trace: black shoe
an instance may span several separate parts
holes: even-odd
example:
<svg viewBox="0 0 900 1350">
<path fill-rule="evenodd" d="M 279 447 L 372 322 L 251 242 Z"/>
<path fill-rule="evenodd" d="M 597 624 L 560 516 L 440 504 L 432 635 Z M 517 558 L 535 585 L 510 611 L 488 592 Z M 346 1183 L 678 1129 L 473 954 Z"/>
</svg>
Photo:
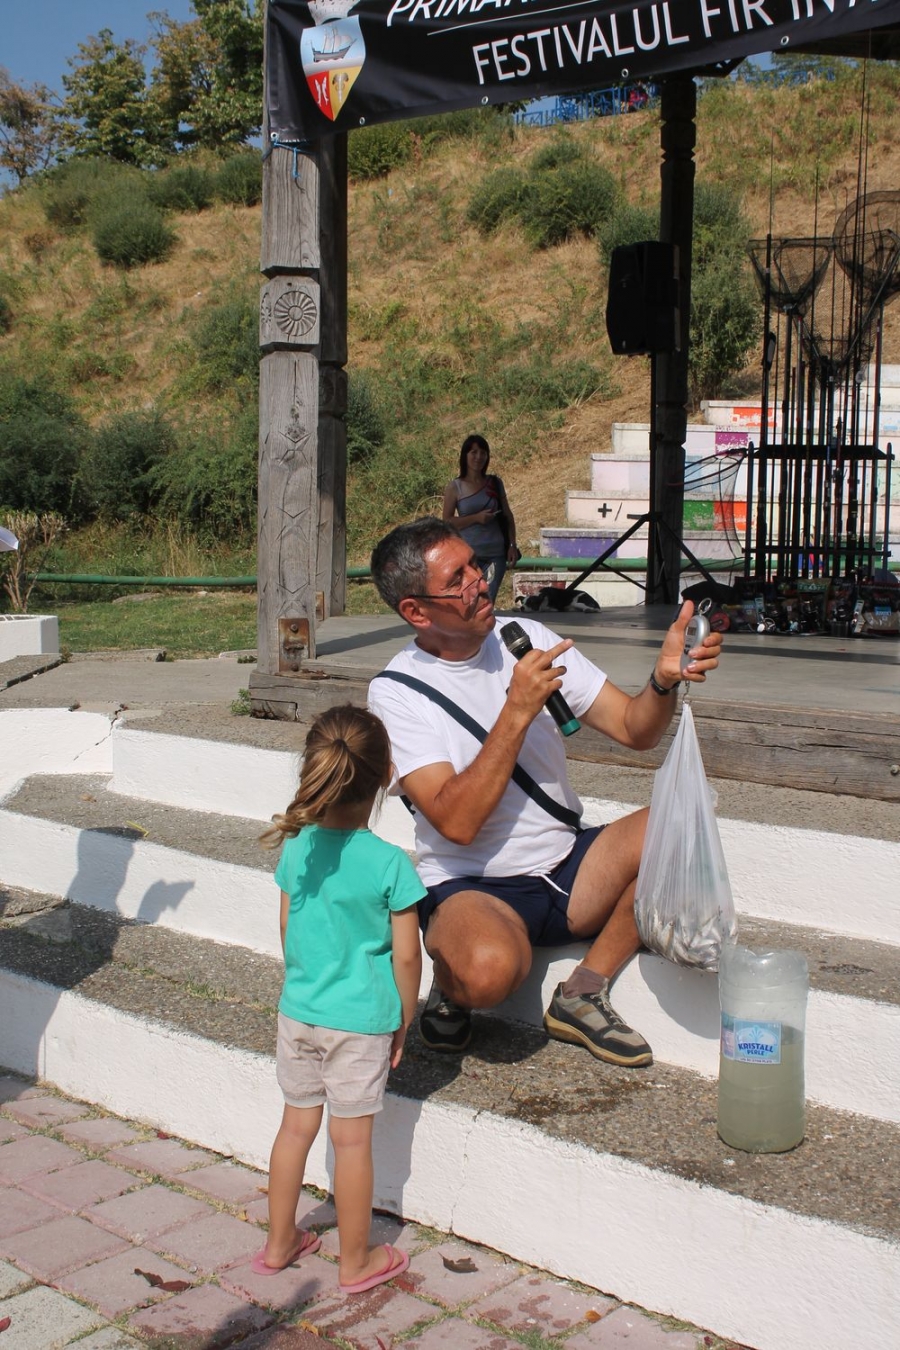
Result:
<svg viewBox="0 0 900 1350">
<path fill-rule="evenodd" d="M 627 1067 L 637 1067 L 652 1064 L 652 1052 L 648 1044 L 640 1034 L 629 1027 L 610 1005 L 608 991 L 604 989 L 597 993 L 566 996 L 561 983 L 557 988 L 543 1019 L 544 1028 L 552 1038 L 582 1045 L 596 1057 L 610 1063 Z"/>
<path fill-rule="evenodd" d="M 467 1048 L 471 1039 L 471 1013 L 445 997 L 434 981 L 420 1017 L 420 1034 L 425 1044 L 433 1050 L 441 1052 L 460 1053 Z"/>
</svg>

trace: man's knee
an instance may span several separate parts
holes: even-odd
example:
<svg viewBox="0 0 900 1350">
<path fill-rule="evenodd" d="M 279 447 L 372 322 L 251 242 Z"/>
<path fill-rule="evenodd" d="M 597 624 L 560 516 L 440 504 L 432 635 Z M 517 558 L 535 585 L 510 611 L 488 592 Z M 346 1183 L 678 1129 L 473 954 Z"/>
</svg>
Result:
<svg viewBox="0 0 900 1350">
<path fill-rule="evenodd" d="M 500 1003 L 518 988 L 530 969 L 531 959 L 530 945 L 514 941 L 500 942 L 481 943 L 462 978 L 469 1006 L 480 1008 L 490 1008 Z"/>
<path fill-rule="evenodd" d="M 511 995 L 527 975 L 531 964 L 531 949 L 527 937 L 514 933 L 484 937 L 468 948 L 446 953 L 439 950 L 434 953 L 435 972 L 441 989 L 451 998 L 465 1007 L 484 1009 L 495 1006 Z"/>
</svg>

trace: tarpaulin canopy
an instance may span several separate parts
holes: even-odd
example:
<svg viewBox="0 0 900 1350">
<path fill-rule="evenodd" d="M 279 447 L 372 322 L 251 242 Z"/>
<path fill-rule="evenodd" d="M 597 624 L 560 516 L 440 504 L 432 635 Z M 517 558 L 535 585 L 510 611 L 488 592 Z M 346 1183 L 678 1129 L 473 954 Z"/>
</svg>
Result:
<svg viewBox="0 0 900 1350">
<path fill-rule="evenodd" d="M 268 131 L 283 140 L 303 141 L 362 126 L 437 112 L 530 99 L 549 94 L 598 89 L 731 62 L 762 52 L 830 48 L 875 29 L 900 25 L 900 0 L 632 0 L 628 3 L 593 0 L 269 0 L 267 26 Z"/>
</svg>

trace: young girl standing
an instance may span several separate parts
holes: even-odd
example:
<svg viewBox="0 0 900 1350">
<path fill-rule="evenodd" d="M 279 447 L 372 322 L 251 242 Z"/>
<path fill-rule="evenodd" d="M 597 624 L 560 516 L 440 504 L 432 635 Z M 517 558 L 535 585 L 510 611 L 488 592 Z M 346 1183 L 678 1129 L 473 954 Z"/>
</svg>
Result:
<svg viewBox="0 0 900 1350">
<path fill-rule="evenodd" d="M 419 992 L 421 956 L 416 904 L 426 892 L 405 852 L 373 835 L 366 826 L 377 797 L 388 785 L 391 773 L 390 743 L 382 721 L 363 708 L 349 705 L 330 709 L 316 718 L 307 737 L 298 791 L 285 812 L 262 837 L 267 844 L 284 843 L 274 879 L 281 888 L 281 930 L 286 970 L 278 1017 L 277 1076 L 286 1104 L 270 1160 L 268 1241 L 252 1262 L 256 1274 L 274 1274 L 320 1248 L 320 1238 L 296 1227 L 296 1214 L 308 1153 L 320 1127 L 325 1101 L 329 1103 L 329 1131 L 334 1153 L 334 1194 L 340 1244 L 339 1280 L 342 1291 L 356 1294 L 394 1277 L 408 1267 L 409 1257 L 390 1245 L 369 1246 L 373 1192 L 372 1134 L 374 1114 L 381 1110 L 388 1069 L 398 1065 Z"/>
</svg>

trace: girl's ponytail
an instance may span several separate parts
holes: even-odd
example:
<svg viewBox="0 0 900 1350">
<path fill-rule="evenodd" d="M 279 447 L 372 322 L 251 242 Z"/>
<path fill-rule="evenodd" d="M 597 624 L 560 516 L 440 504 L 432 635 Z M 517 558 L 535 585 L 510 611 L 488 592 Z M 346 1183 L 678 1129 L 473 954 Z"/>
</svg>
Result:
<svg viewBox="0 0 900 1350">
<path fill-rule="evenodd" d="M 306 740 L 299 786 L 294 798 L 284 813 L 273 817 L 273 824 L 260 838 L 268 847 L 278 847 L 286 837 L 295 836 L 304 826 L 321 821 L 329 809 L 336 805 L 352 805 L 372 798 L 390 782 L 391 762 L 390 744 L 383 722 L 366 709 L 350 704 L 329 709 L 318 716 L 311 726 Z"/>
</svg>

